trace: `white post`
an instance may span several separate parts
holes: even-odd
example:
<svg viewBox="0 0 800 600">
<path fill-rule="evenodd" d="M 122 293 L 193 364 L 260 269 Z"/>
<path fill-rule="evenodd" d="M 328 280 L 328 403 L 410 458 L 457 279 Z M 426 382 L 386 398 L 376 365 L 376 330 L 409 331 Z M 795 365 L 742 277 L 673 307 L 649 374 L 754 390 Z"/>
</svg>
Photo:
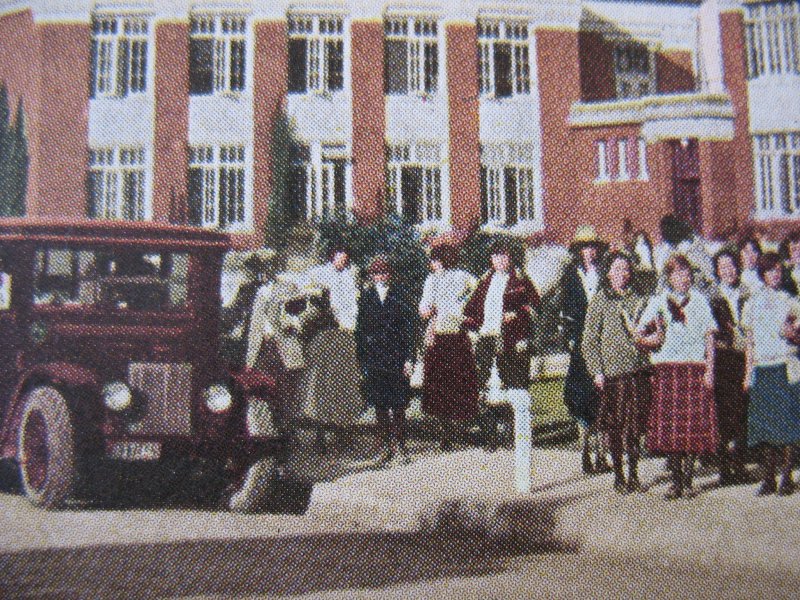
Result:
<svg viewBox="0 0 800 600">
<path fill-rule="evenodd" d="M 531 486 L 531 455 L 532 451 L 531 428 L 531 395 L 526 389 L 511 389 L 505 394 L 514 411 L 514 454 L 515 488 L 522 493 L 529 493 Z"/>
</svg>

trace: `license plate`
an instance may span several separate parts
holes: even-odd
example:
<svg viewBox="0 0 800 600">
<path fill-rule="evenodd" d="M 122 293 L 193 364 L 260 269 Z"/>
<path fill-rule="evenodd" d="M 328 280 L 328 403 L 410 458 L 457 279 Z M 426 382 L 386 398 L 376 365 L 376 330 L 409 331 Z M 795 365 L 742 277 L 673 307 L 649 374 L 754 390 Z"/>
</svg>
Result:
<svg viewBox="0 0 800 600">
<path fill-rule="evenodd" d="M 157 442 L 120 442 L 111 444 L 109 453 L 112 458 L 127 461 L 151 461 L 160 459 L 161 449 L 161 444 Z"/>
</svg>

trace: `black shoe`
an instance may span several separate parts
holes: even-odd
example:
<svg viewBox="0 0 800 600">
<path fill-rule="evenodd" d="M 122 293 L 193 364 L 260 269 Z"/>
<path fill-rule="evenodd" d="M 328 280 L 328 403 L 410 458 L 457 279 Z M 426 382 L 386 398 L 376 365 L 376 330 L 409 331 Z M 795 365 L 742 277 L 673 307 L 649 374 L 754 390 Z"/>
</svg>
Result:
<svg viewBox="0 0 800 600">
<path fill-rule="evenodd" d="M 777 491 L 777 485 L 775 479 L 767 479 L 762 482 L 762 484 L 755 494 L 758 496 L 765 496 L 775 494 Z"/>
<path fill-rule="evenodd" d="M 605 457 L 599 457 L 595 463 L 594 472 L 598 474 L 602 474 L 611 472 L 613 470 L 611 465 Z"/>
<path fill-rule="evenodd" d="M 684 493 L 683 487 L 681 485 L 677 485 L 673 483 L 667 492 L 664 496 L 665 499 L 669 501 L 676 500 L 683 497 Z"/>
<path fill-rule="evenodd" d="M 582 473 L 586 475 L 592 474 L 594 471 L 590 456 L 588 452 L 583 452 L 581 459 Z"/>
<path fill-rule="evenodd" d="M 626 492 L 626 482 L 623 476 L 620 474 L 615 476 L 614 485 L 614 489 L 616 492 L 621 494 Z"/>
<path fill-rule="evenodd" d="M 638 478 L 639 477 L 629 477 L 626 487 L 626 491 L 629 493 L 640 493 L 644 491 L 644 490 Z"/>
<path fill-rule="evenodd" d="M 788 496 L 793 494 L 796 488 L 795 482 L 788 478 L 782 478 L 780 485 L 777 491 L 777 495 L 782 496 Z"/>
</svg>

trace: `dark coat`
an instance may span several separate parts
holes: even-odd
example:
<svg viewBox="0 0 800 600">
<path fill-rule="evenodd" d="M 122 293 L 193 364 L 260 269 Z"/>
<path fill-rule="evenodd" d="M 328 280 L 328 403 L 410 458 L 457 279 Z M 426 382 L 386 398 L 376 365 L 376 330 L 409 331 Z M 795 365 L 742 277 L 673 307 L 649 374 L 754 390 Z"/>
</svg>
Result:
<svg viewBox="0 0 800 600">
<path fill-rule="evenodd" d="M 599 404 L 599 396 L 581 353 L 581 344 L 588 304 L 588 299 L 578 272 L 577 263 L 572 263 L 566 268 L 562 281 L 562 311 L 566 336 L 570 347 L 570 361 L 565 381 L 564 399 L 571 416 L 585 425 L 590 425 L 596 420 Z"/>
<path fill-rule="evenodd" d="M 503 298 L 503 312 L 512 312 L 516 316 L 510 321 L 502 324 L 503 352 L 508 353 L 513 352 L 517 342 L 529 339 L 532 333 L 532 312 L 538 307 L 540 300 L 537 292 L 531 281 L 526 277 L 518 274 L 516 270 L 511 270 Z M 479 330 L 483 323 L 484 317 L 484 305 L 494 270 L 489 270 L 480 280 L 474 292 L 466 304 L 464 310 L 465 324 L 468 329 Z"/>
<path fill-rule="evenodd" d="M 785 266 L 782 271 L 782 275 L 781 288 L 792 296 L 796 297 L 800 296 L 800 291 L 797 284 L 792 276 L 791 266 Z"/>
<path fill-rule="evenodd" d="M 416 313 L 396 287 L 390 285 L 385 302 L 381 303 L 377 290 L 372 285 L 360 295 L 355 333 L 358 358 L 363 377 L 365 398 L 368 404 L 379 409 L 406 408 L 410 398 L 410 387 L 408 378 L 403 373 L 404 365 L 412 357 L 416 319 Z"/>
</svg>

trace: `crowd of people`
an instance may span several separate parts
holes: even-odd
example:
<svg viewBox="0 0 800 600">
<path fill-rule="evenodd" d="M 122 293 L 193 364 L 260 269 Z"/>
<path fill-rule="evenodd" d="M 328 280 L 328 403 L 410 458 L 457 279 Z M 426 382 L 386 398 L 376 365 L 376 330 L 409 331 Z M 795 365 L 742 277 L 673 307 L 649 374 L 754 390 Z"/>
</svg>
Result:
<svg viewBox="0 0 800 600">
<path fill-rule="evenodd" d="M 697 458 L 718 465 L 720 486 L 749 482 L 746 461 L 757 450 L 761 464 L 760 495 L 793 493 L 794 445 L 800 441 L 800 362 L 795 355 L 800 339 L 800 232 L 790 235 L 782 246 L 786 255 L 762 250 L 759 240 L 753 237 L 721 244 L 713 255 L 685 224 L 669 214 L 661 222 L 661 242 L 654 247 L 645 233 L 624 227 L 623 243 L 611 249 L 590 226 L 580 226 L 569 249 L 571 258 L 558 282 L 560 316 L 570 355 L 563 399 L 581 431 L 581 468 L 585 474 L 614 472 L 614 489 L 623 494 L 642 491 L 637 467 L 641 451 L 666 458 L 671 480 L 667 499 L 690 495 Z M 422 411 L 438 423 L 440 449 L 448 450 L 465 438 L 466 428 L 476 425 L 488 450 L 498 448 L 510 414 L 489 399 L 489 380 L 497 377 L 506 389 L 529 387 L 534 315 L 540 307 L 539 293 L 505 244 L 492 244 L 486 271 L 479 279 L 459 267 L 459 249 L 446 243 L 432 247 L 429 272 L 418 300 L 396 283 L 391 256 L 375 256 L 366 268 L 367 282 L 361 285 L 347 247 L 332 247 L 325 265 L 294 264 L 289 260 L 280 274 L 266 278 L 266 259 L 255 254 L 244 265 L 257 277 L 251 285 L 241 287 L 234 305 L 251 306 L 238 326 L 245 333 L 245 365 L 274 377 L 286 407 L 276 418 L 285 425 L 305 416 L 316 425 L 318 451 L 326 452 L 329 438 L 347 445 L 346 431 L 367 405 L 375 409 L 377 450 L 383 463 L 406 455 L 406 413 L 414 386 L 421 386 Z"/>
</svg>

